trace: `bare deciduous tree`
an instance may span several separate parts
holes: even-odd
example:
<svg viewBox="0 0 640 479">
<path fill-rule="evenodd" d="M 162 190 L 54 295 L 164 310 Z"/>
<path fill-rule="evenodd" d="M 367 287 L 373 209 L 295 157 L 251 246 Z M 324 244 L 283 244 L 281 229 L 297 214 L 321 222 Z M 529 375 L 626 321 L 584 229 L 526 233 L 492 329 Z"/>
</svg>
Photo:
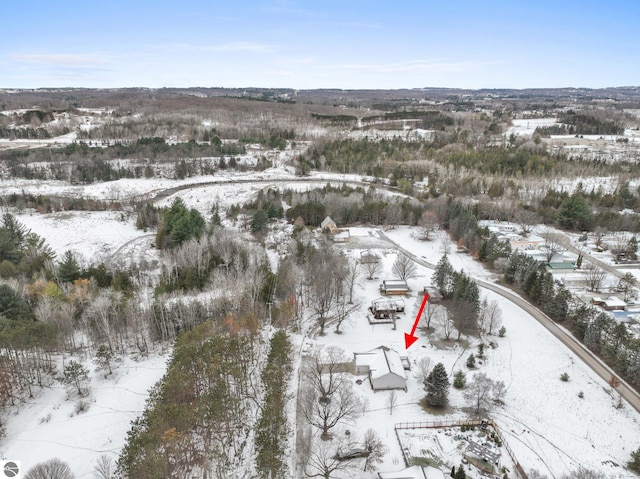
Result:
<svg viewBox="0 0 640 479">
<path fill-rule="evenodd" d="M 354 312 L 359 308 L 360 304 L 359 302 L 354 303 L 345 301 L 346 297 L 342 296 L 336 300 L 334 315 L 336 328 L 335 331 L 337 334 L 341 334 L 340 328 L 343 322 Z"/>
<path fill-rule="evenodd" d="M 416 367 L 418 374 L 418 383 L 424 383 L 430 372 L 431 368 L 431 359 L 427 356 L 422 356 L 417 362 Z"/>
<path fill-rule="evenodd" d="M 502 402 L 506 388 L 502 381 L 495 381 L 483 373 L 478 372 L 473 376 L 473 380 L 469 383 L 463 393 L 464 398 L 472 405 L 476 414 L 478 414 L 482 411 L 488 411 L 495 402 Z"/>
<path fill-rule="evenodd" d="M 395 262 L 392 267 L 392 271 L 399 279 L 406 280 L 415 277 L 417 274 L 417 268 L 415 263 L 406 255 L 402 253 L 399 253 Z"/>
<path fill-rule="evenodd" d="M 436 304 L 430 298 L 427 302 L 423 311 L 422 316 L 427 329 L 431 329 L 431 323 L 434 319 L 437 324 L 440 315 L 444 314 L 444 308 L 442 305 Z"/>
<path fill-rule="evenodd" d="M 114 479 L 115 475 L 115 467 L 113 459 L 109 456 L 103 453 L 99 458 L 94 468 L 94 479 Z"/>
<path fill-rule="evenodd" d="M 53 458 L 35 465 L 29 469 L 25 475 L 25 479 L 74 479 L 75 476 L 67 463 L 57 458 Z"/>
<path fill-rule="evenodd" d="M 514 220 L 520 226 L 521 230 L 521 234 L 527 238 L 534 228 L 540 221 L 540 216 L 533 211 L 524 209 L 520 209 L 516 212 Z"/>
<path fill-rule="evenodd" d="M 308 305 L 318 321 L 320 328 L 320 334 L 323 335 L 326 323 L 335 307 L 338 298 L 342 291 L 343 284 L 345 277 L 345 271 L 346 259 L 341 255 L 336 254 L 332 251 L 330 246 L 327 246 L 313 256 L 307 267 L 306 277 L 309 288 L 309 298 Z"/>
<path fill-rule="evenodd" d="M 382 266 L 380 262 L 378 257 L 373 253 L 369 253 L 360 257 L 360 263 L 367 275 L 367 280 L 373 280 L 376 274 L 377 274 L 382 270 Z"/>
<path fill-rule="evenodd" d="M 589 290 L 594 292 L 598 292 L 608 275 L 608 273 L 598 266 L 594 264 L 590 263 L 585 269 L 586 273 L 587 282 Z"/>
<path fill-rule="evenodd" d="M 302 411 L 304 416 L 308 423 L 322 431 L 321 436 L 322 440 L 327 440 L 331 438 L 329 431 L 337 425 L 340 421 L 345 420 L 353 419 L 360 413 L 362 406 L 361 402 L 354 392 L 350 382 L 343 381 L 337 391 L 326 400 L 319 400 L 321 399 L 315 390 L 309 389 L 303 393 L 302 404 Z"/>
<path fill-rule="evenodd" d="M 438 324 L 442 329 L 445 339 L 449 340 L 454 328 L 454 323 L 449 316 L 448 311 L 443 311 L 443 314 L 438 315 Z"/>
<path fill-rule="evenodd" d="M 315 390 L 320 401 L 327 403 L 346 380 L 340 373 L 347 359 L 344 351 L 336 347 L 329 347 L 323 352 L 318 352 L 309 358 L 309 360 L 305 365 L 303 372 L 305 380 L 309 387 Z"/>
<path fill-rule="evenodd" d="M 403 211 L 401 206 L 396 203 L 392 203 L 385 208 L 384 212 L 387 224 L 395 228 L 395 226 L 399 225 L 403 218 Z"/>
<path fill-rule="evenodd" d="M 543 234 L 545 251 L 545 256 L 546 262 L 551 262 L 554 256 L 563 249 L 561 245 L 562 235 L 558 233 L 554 232 L 550 230 L 546 230 Z"/>
<path fill-rule="evenodd" d="M 430 240 L 430 234 L 437 229 L 438 225 L 438 216 L 436 212 L 432 210 L 426 210 L 421 216 L 419 223 L 418 223 L 420 228 L 419 239 L 425 241 Z"/>
<path fill-rule="evenodd" d="M 488 302 L 485 297 L 481 305 L 479 317 L 479 324 L 482 330 L 489 334 L 493 334 L 493 331 L 499 329 L 502 323 L 502 313 L 498 301 L 494 300 Z"/>
<path fill-rule="evenodd" d="M 624 294 L 624 301 L 627 302 L 637 297 L 637 293 L 635 289 L 637 282 L 635 277 L 632 273 L 628 272 L 619 280 L 616 287 L 616 289 Z"/>
<path fill-rule="evenodd" d="M 354 261 L 349 261 L 346 266 L 345 269 L 346 274 L 345 281 L 349 299 L 348 301 L 351 305 L 353 302 L 353 293 L 355 285 L 360 275 L 360 271 L 356 262 Z"/>
<path fill-rule="evenodd" d="M 363 447 L 368 453 L 365 460 L 364 471 L 375 471 L 378 464 L 382 463 L 386 448 L 382 439 L 378 436 L 374 430 L 370 428 L 365 433 L 363 441 Z"/>
<path fill-rule="evenodd" d="M 353 461 L 338 459 L 338 450 L 341 446 L 338 444 L 334 444 L 334 441 L 330 442 L 321 440 L 310 449 L 307 463 L 304 468 L 304 472 L 307 477 L 318 477 L 326 479 L 331 479 L 336 472 L 353 470 L 356 467 Z"/>
</svg>

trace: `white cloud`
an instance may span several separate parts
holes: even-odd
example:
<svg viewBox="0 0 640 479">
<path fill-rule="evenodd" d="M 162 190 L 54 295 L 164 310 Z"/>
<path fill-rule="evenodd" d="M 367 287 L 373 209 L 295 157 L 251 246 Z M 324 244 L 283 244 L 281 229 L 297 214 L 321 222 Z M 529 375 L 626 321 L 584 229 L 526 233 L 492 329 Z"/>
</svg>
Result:
<svg viewBox="0 0 640 479">
<path fill-rule="evenodd" d="M 77 66 L 103 64 L 108 63 L 106 59 L 103 56 L 95 54 L 13 54 L 12 58 L 19 62 L 46 65 L 54 65 Z"/>
<path fill-rule="evenodd" d="M 454 73 L 472 71 L 477 70 L 490 65 L 494 65 L 498 62 L 481 62 L 475 61 L 453 62 L 442 62 L 418 60 L 404 62 L 394 63 L 362 64 L 348 64 L 328 65 L 323 67 L 331 70 L 356 71 L 374 73 Z"/>
<path fill-rule="evenodd" d="M 267 44 L 252 42 L 228 42 L 216 45 L 201 45 L 185 43 L 175 43 L 160 45 L 151 45 L 150 48 L 176 52 L 195 51 L 230 52 L 243 52 L 266 53 L 271 53 L 276 51 L 275 46 Z"/>
</svg>

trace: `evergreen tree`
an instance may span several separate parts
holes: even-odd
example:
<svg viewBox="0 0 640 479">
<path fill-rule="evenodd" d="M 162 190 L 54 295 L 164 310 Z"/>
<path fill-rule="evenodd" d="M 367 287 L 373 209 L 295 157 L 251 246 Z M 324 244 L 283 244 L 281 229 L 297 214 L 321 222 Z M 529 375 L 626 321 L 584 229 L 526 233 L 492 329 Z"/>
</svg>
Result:
<svg viewBox="0 0 640 479">
<path fill-rule="evenodd" d="M 10 320 L 29 320 L 34 318 L 33 310 L 30 304 L 19 295 L 16 291 L 6 284 L 2 284 L 0 287 L 0 315 L 1 315 Z"/>
<path fill-rule="evenodd" d="M 631 453 L 631 459 L 628 463 L 628 467 L 633 470 L 637 472 L 640 472 L 640 446 L 638 449 Z"/>
<path fill-rule="evenodd" d="M 255 233 L 263 230 L 266 225 L 268 221 L 268 217 L 264 210 L 260 209 L 253 214 L 251 221 L 250 226 L 251 231 Z"/>
<path fill-rule="evenodd" d="M 67 250 L 64 254 L 58 266 L 58 274 L 61 282 L 68 282 L 70 283 L 81 277 L 81 269 L 77 260 L 75 256 L 71 251 Z"/>
<path fill-rule="evenodd" d="M 446 253 L 438 263 L 433 274 L 432 279 L 440 292 L 444 298 L 448 298 L 452 296 L 454 291 L 454 271 L 448 259 Z"/>
<path fill-rule="evenodd" d="M 465 387 L 466 383 L 466 377 L 465 373 L 459 370 L 455 373 L 454 378 L 453 386 L 457 389 L 462 389 Z"/>
<path fill-rule="evenodd" d="M 448 395 L 450 383 L 444 365 L 441 363 L 437 363 L 427 377 L 424 384 L 427 393 L 426 397 L 429 404 L 433 406 L 443 407 L 447 405 L 448 401 Z"/>
<path fill-rule="evenodd" d="M 460 465 L 457 470 L 455 474 L 454 479 L 466 479 L 466 473 L 465 473 L 463 465 Z"/>
<path fill-rule="evenodd" d="M 544 309 L 551 319 L 560 322 L 566 320 L 569 309 L 569 302 L 571 298 L 571 293 L 566 288 L 561 286 L 557 289 L 556 293 L 552 296 L 551 301 L 543 302 Z"/>
<path fill-rule="evenodd" d="M 103 369 L 108 370 L 108 375 L 112 374 L 111 363 L 114 357 L 114 353 L 108 346 L 104 345 L 100 345 L 96 353 L 95 360 L 99 367 Z"/>
<path fill-rule="evenodd" d="M 192 238 L 199 238 L 204 231 L 205 221 L 201 214 L 193 208 L 189 210 L 180 198 L 176 198 L 173 202 L 169 209 L 165 210 L 156 237 L 156 246 L 160 248 L 167 247 L 175 247 Z"/>
<path fill-rule="evenodd" d="M 588 204 L 581 193 L 577 193 L 562 201 L 558 213 L 557 218 L 559 222 L 564 228 L 578 230 L 589 230 L 591 223 L 591 212 Z"/>
<path fill-rule="evenodd" d="M 80 363 L 72 359 L 65 367 L 63 373 L 62 382 L 68 385 L 75 386 L 79 395 L 83 396 L 85 392 L 83 386 L 88 380 L 89 370 Z"/>
</svg>

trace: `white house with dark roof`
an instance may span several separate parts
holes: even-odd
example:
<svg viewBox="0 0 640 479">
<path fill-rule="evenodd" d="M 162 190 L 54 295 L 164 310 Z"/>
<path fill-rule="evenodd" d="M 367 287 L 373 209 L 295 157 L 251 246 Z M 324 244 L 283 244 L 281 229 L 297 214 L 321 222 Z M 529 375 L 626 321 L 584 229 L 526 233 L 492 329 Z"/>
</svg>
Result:
<svg viewBox="0 0 640 479">
<path fill-rule="evenodd" d="M 404 361 L 397 351 L 388 348 L 384 346 L 379 347 L 366 353 L 355 353 L 354 355 L 356 374 L 364 374 L 368 375 L 371 386 L 374 391 L 383 390 L 401 389 L 406 391 L 406 384 L 407 380 L 405 372 L 408 362 Z"/>
</svg>

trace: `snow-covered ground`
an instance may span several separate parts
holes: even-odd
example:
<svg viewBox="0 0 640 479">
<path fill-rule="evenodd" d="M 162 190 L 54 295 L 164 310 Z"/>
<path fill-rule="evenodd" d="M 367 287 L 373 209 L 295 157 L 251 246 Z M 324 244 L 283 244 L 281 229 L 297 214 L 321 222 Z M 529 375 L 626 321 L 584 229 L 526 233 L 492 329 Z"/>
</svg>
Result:
<svg viewBox="0 0 640 479">
<path fill-rule="evenodd" d="M 512 125 L 505 133 L 508 138 L 511 134 L 515 134 L 517 136 L 530 137 L 534 134 L 536 127 L 546 127 L 551 126 L 557 123 L 557 118 L 541 118 L 539 119 L 516 119 L 512 120 Z"/>
<path fill-rule="evenodd" d="M 88 396 L 84 399 L 87 403 L 87 411 L 80 413 L 74 412 L 79 399 L 72 390 L 56 381 L 39 391 L 34 397 L 14 408 L 7 418 L 7 436 L 0 441 L 0 457 L 20 461 L 23 472 L 40 462 L 57 457 L 69 464 L 77 479 L 94 478 L 93 469 L 101 455 L 106 455 L 115 462 L 124 443 L 131 421 L 143 412 L 149 389 L 164 375 L 168 356 L 166 352 L 136 359 L 122 358 L 121 362 L 113 367 L 113 374 L 105 379 L 103 370 L 95 372 L 95 365 L 88 361 L 82 361 L 92 372 Z"/>
<path fill-rule="evenodd" d="M 634 477 L 623 468 L 631 451 L 640 446 L 640 415 L 623 402 L 619 409 L 616 393 L 530 316 L 495 294 L 482 291 L 488 298 L 499 302 L 507 335 L 503 338 L 489 337 L 498 347 L 487 351 L 488 358 L 478 370 L 507 385 L 506 404 L 490 412 L 525 470 L 537 469 L 551 477 L 557 477 L 582 465 L 617 478 Z M 148 388 L 163 374 L 167 355 L 134 361 L 124 360 L 111 379 L 93 375 L 89 412 L 71 416 L 77 398 L 67 399 L 65 389 L 56 382 L 8 417 L 7 438 L 0 441 L 0 457 L 22 460 L 24 466 L 56 456 L 70 463 L 78 478 L 91 477 L 92 467 L 103 452 L 115 458 L 124 440 L 131 419 L 142 411 Z M 425 394 L 415 366 L 426 355 L 433 365 L 441 361 L 451 374 L 459 369 L 466 370 L 464 363 L 468 354 L 477 352 L 478 338 L 466 338 L 460 343 L 443 341 L 437 325 L 434 332 L 417 331 L 420 339 L 407 351 L 413 370 L 408 373 L 408 392 L 398 392 L 398 404 L 391 415 L 387 407 L 389 392 L 372 393 L 367 381 L 355 387 L 366 403 L 365 412 L 355 423 L 342 425 L 361 435 L 371 426 L 382 436 L 388 449 L 381 472 L 402 469 L 402 453 L 394 431 L 394 423 L 467 417 L 461 392 L 451 389 L 451 409 L 443 416 L 430 416 L 418 404 Z M 370 326 L 364 314 L 365 309 L 378 294 L 379 281 L 391 277 L 391 266 L 396 257 L 394 246 L 380 238 L 378 228 L 351 228 L 351 242 L 341 246 L 350 255 L 359 256 L 361 249 L 377 249 L 385 268 L 376 281 L 360 280 L 355 292 L 362 302 L 361 310 L 342 325 L 343 334 L 335 334 L 329 329 L 326 336 L 313 340 L 307 339 L 301 349 L 338 345 L 349 355 L 385 345 L 404 353 L 404 333 L 410 330 L 419 306 L 416 292 L 431 282 L 432 270 L 419 266 L 417 277 L 408 280 L 413 293 L 405 301 L 407 308 L 398 321 L 396 330 L 389 324 Z M 89 260 L 125 252 L 127 246 L 137 245 L 144 250 L 151 248 L 149 234 L 135 229 L 135 218 L 116 212 L 64 212 L 42 215 L 26 212 L 18 216 L 30 229 L 44 237 L 59 255 L 69 248 Z M 50 182 L 44 186 L 31 182 L 14 180 L 0 183 L 0 188 L 11 187 L 19 191 L 62 192 L 101 199 L 146 195 L 183 184 L 212 181 L 212 176 L 181 180 L 126 180 L 88 186 L 72 186 Z M 205 210 L 215 201 L 240 203 L 269 185 L 269 179 L 296 179 L 282 168 L 258 173 L 226 174 L 221 185 L 184 190 L 179 193 L 190 206 Z M 465 254 L 458 253 L 454 244 L 440 231 L 431 242 L 415 240 L 413 228 L 401 227 L 384 233 L 409 251 L 435 265 L 446 251 L 453 266 L 474 277 L 492 281 L 495 277 Z M 355 176 L 323 174 L 312 177 L 315 185 L 361 179 Z M 443 461 L 458 465 L 459 458 L 443 457 Z M 559 375 L 569 373 L 570 382 L 560 382 Z M 372 474 L 363 472 L 353 477 L 372 478 Z M 256 183 L 232 182 L 239 177 Z M 475 372 L 467 371 L 468 382 Z M 296 188 L 307 188 L 302 182 Z"/>
<path fill-rule="evenodd" d="M 496 380 L 503 380 L 507 387 L 504 406 L 497 407 L 489 414 L 497 423 L 524 470 L 537 470 L 551 477 L 557 477 L 583 466 L 616 478 L 633 477 L 624 467 L 632 451 L 640 445 L 640 414 L 622 401 L 622 408 L 617 408 L 619 399 L 613 390 L 534 319 L 513 304 L 492 293 L 481 291 L 482 296 L 499 302 L 506 333 L 506 337 L 488 336 L 484 342 L 494 341 L 497 348 L 487 348 L 487 358 L 477 370 Z M 471 352 L 477 353 L 478 337 L 469 337 L 460 343 L 443 341 L 437 324 L 434 333 L 419 332 L 419 339 L 408 351 L 409 360 L 414 368 L 408 375 L 408 392 L 397 391 L 398 405 L 390 415 L 387 405 L 389 391 L 373 393 L 367 381 L 355 387 L 366 403 L 366 411 L 355 423 L 347 426 L 361 434 L 372 426 L 389 447 L 380 471 L 395 471 L 403 466 L 402 453 L 394 431 L 394 423 L 467 418 L 466 403 L 460 391 L 451 388 L 450 398 L 451 408 L 445 414 L 436 416 L 426 413 L 419 404 L 425 393 L 415 366 L 425 356 L 430 358 L 432 366 L 441 361 L 451 375 L 458 370 L 466 371 L 468 383 L 475 372 L 466 368 L 465 361 Z M 366 352 L 383 344 L 404 353 L 404 333 L 410 331 L 419 306 L 415 292 L 430 282 L 432 271 L 422 267 L 418 267 L 418 277 L 408 280 L 413 292 L 411 298 L 404 298 L 407 309 L 397 322 L 397 329 L 393 330 L 391 324 L 369 325 L 363 309 L 379 296 L 378 285 L 383 278 L 392 278 L 391 267 L 396 256 L 388 244 L 376 239 L 375 229 L 350 228 L 352 239 L 368 239 L 362 247 L 377 248 L 385 268 L 376 281 L 360 281 L 357 292 L 363 301 L 361 311 L 342 327 L 343 333 L 338 335 L 329 330 L 326 336 L 316 339 L 319 345 L 340 345 L 349 356 L 356 352 Z M 414 240 L 411 228 L 402 227 L 385 233 L 411 252 L 435 264 L 447 250 L 453 267 L 483 280 L 492 276 L 467 255 L 455 252 L 455 245 L 442 235 L 430 243 Z M 444 453 L 442 460 L 449 467 L 460 464 L 460 457 L 450 457 Z M 359 251 L 349 244 L 344 247 L 350 254 L 359 255 Z M 566 372 L 571 379 L 567 382 L 560 381 L 560 375 Z M 372 477 L 364 473 L 357 477 L 367 478 Z M 471 477 L 481 477 L 473 472 Z"/>
</svg>

